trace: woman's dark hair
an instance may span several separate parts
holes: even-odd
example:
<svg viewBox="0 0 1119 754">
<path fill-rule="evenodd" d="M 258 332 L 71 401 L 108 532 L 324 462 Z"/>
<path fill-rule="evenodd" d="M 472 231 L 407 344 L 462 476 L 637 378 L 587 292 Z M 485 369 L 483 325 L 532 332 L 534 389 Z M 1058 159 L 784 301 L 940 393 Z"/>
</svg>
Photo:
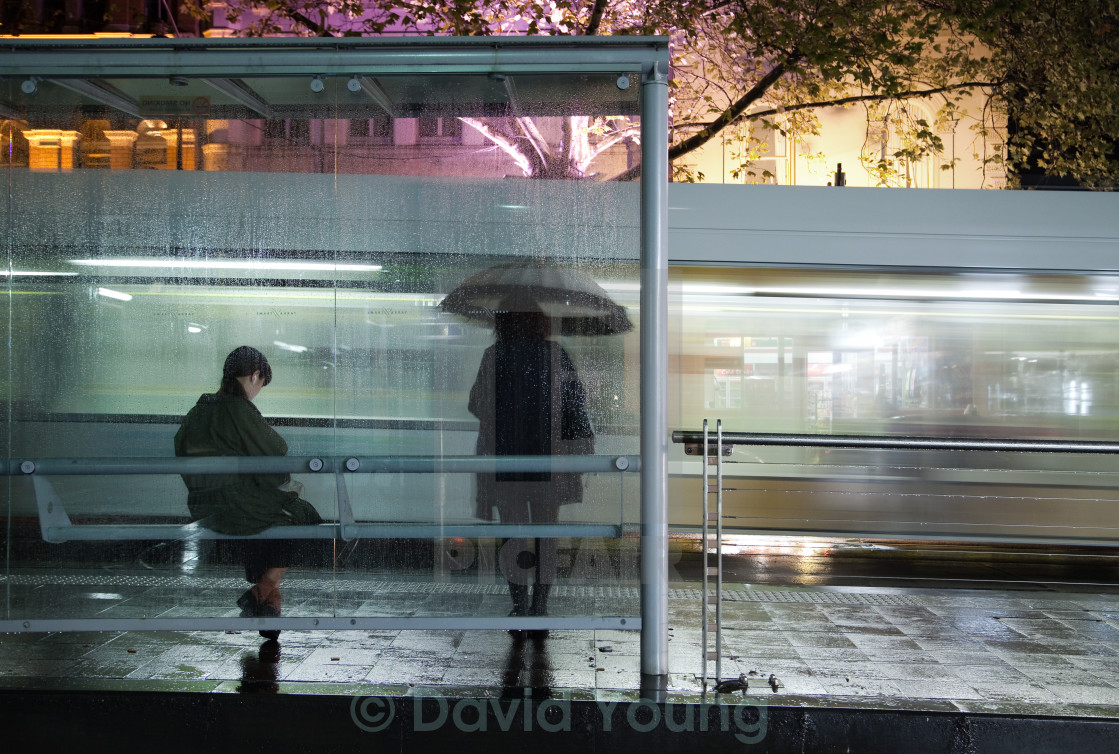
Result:
<svg viewBox="0 0 1119 754">
<path fill-rule="evenodd" d="M 263 381 L 263 387 L 270 383 L 272 376 L 271 368 L 265 356 L 258 350 L 249 346 L 240 346 L 232 351 L 226 358 L 223 368 L 223 374 L 219 390 L 222 394 L 240 397 L 247 397 L 243 388 L 237 378 L 249 376 L 258 371 Z"/>
</svg>

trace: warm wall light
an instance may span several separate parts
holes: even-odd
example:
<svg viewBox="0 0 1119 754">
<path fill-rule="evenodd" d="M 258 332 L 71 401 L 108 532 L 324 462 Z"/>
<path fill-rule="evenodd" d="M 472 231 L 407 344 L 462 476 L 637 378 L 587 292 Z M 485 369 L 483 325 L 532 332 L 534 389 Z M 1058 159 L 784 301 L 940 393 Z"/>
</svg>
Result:
<svg viewBox="0 0 1119 754">
<path fill-rule="evenodd" d="M 110 259 L 84 259 L 68 260 L 72 264 L 81 266 L 102 267 L 132 267 L 152 269 L 188 269 L 278 271 L 307 272 L 317 271 L 330 272 L 377 272 L 383 268 L 379 265 L 344 263 L 260 260 L 253 259 L 239 260 L 217 260 L 175 259 L 114 258 Z"/>
</svg>

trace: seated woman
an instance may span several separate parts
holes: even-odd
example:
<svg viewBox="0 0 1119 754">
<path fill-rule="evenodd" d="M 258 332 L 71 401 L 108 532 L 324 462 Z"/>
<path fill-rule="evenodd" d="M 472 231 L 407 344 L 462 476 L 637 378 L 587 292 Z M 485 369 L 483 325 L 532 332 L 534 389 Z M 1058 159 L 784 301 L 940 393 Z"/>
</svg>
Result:
<svg viewBox="0 0 1119 754">
<path fill-rule="evenodd" d="M 271 367 L 262 352 L 249 346 L 241 346 L 230 353 L 224 363 L 221 385 L 216 393 L 202 395 L 184 420 L 175 437 L 176 456 L 286 456 L 288 444 L 266 422 L 252 401 L 272 379 Z M 301 498 L 289 474 L 183 474 L 188 491 L 188 507 L 193 518 L 211 530 L 230 535 L 253 535 L 275 525 L 318 524 L 323 521 L 313 506 Z M 273 617 L 281 614 L 280 582 L 290 562 L 295 543 L 284 539 L 238 540 L 240 556 L 245 566 L 246 579 L 254 585 L 237 600 L 242 617 Z M 260 631 L 262 637 L 277 639 L 279 631 Z"/>
</svg>

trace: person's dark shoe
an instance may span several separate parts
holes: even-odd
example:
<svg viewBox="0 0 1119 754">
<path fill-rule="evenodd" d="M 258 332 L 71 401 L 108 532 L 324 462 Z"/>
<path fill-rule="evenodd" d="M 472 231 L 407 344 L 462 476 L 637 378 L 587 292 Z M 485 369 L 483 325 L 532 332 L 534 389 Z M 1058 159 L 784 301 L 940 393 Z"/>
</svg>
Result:
<svg viewBox="0 0 1119 754">
<path fill-rule="evenodd" d="M 535 629 L 527 631 L 527 638 L 538 641 L 548 638 L 550 632 L 546 629 Z"/>
<path fill-rule="evenodd" d="M 251 588 L 242 594 L 235 603 L 241 608 L 241 613 L 240 617 L 255 617 L 259 604 L 255 593 Z"/>
<path fill-rule="evenodd" d="M 263 629 L 258 632 L 260 636 L 268 640 L 266 643 L 277 641 L 280 635 L 281 631 L 279 630 L 263 630 Z"/>
<path fill-rule="evenodd" d="M 237 604 L 242 610 L 240 617 L 279 617 L 279 612 L 272 604 L 260 602 L 255 587 L 243 593 L 237 600 Z"/>
</svg>

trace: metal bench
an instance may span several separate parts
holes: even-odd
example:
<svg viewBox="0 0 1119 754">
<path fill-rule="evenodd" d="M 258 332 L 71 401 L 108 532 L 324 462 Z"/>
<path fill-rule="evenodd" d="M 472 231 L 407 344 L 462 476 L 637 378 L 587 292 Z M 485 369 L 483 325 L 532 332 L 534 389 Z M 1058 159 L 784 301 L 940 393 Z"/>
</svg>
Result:
<svg viewBox="0 0 1119 754">
<path fill-rule="evenodd" d="M 284 457 L 131 458 L 61 458 L 15 459 L 6 463 L 3 474 L 30 476 L 33 485 L 42 537 L 48 542 L 115 540 L 270 539 L 325 539 L 486 537 L 501 538 L 530 537 L 583 537 L 618 538 L 630 529 L 619 514 L 619 523 L 505 524 L 497 523 L 418 523 L 356 520 L 346 484 L 346 475 L 364 473 L 485 473 L 518 472 L 633 473 L 640 471 L 639 456 L 450 456 L 386 456 L 333 458 L 324 456 Z M 114 523 L 74 524 L 49 477 L 61 475 L 231 474 L 320 473 L 335 474 L 339 520 L 316 525 L 275 526 L 251 536 L 221 534 L 206 528 L 203 521 L 183 525 Z"/>
</svg>

